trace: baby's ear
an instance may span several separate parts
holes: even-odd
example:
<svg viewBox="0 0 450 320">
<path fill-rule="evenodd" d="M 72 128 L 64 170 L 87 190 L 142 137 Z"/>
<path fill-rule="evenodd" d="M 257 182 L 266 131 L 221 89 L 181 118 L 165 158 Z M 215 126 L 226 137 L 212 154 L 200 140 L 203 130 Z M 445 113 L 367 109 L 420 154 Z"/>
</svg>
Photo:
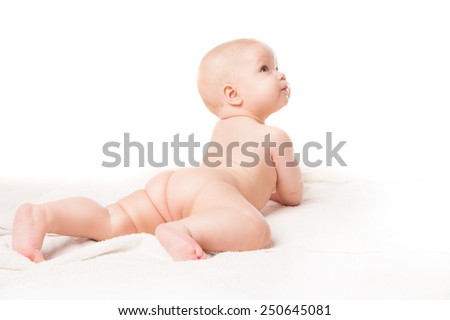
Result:
<svg viewBox="0 0 450 320">
<path fill-rule="evenodd" d="M 243 101 L 241 97 L 237 91 L 232 85 L 228 84 L 224 86 L 224 94 L 226 101 L 229 105 L 237 107 L 242 105 Z"/>
</svg>

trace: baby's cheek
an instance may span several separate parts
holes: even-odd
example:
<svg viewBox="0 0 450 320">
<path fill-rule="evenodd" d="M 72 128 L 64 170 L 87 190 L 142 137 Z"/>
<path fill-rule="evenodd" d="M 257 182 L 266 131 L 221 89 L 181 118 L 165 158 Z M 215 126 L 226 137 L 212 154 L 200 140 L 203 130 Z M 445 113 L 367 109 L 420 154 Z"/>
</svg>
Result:
<svg viewBox="0 0 450 320">
<path fill-rule="evenodd" d="M 269 99 L 274 97 L 276 92 L 275 92 L 273 84 L 269 82 L 264 82 L 266 83 L 262 83 L 258 88 L 258 92 L 259 96 L 264 97 L 264 99 Z"/>
<path fill-rule="evenodd" d="M 253 104 L 260 106 L 258 107 L 264 109 L 269 108 L 275 104 L 279 98 L 279 92 L 275 91 L 274 84 L 272 81 L 262 81 L 253 86 L 251 91 Z"/>
</svg>

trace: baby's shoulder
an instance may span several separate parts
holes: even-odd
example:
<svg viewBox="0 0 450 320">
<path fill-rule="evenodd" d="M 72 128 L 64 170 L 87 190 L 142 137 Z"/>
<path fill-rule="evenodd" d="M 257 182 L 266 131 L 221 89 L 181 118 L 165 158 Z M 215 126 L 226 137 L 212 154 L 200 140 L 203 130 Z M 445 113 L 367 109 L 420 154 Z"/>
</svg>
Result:
<svg viewBox="0 0 450 320">
<path fill-rule="evenodd" d="M 282 129 L 278 127 L 270 126 L 265 125 L 264 128 L 265 132 L 270 136 L 271 141 L 277 141 L 282 142 L 287 141 L 291 141 L 291 140 L 288 134 Z"/>
</svg>

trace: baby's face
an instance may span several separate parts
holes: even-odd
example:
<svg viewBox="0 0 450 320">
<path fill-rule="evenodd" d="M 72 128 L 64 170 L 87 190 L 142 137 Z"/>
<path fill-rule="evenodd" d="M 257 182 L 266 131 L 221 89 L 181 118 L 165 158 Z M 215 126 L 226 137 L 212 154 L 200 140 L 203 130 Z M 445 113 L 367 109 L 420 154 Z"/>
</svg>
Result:
<svg viewBox="0 0 450 320">
<path fill-rule="evenodd" d="M 285 75 L 278 71 L 278 66 L 276 58 L 272 50 L 262 43 L 256 43 L 250 46 L 243 52 L 238 66 L 236 86 L 238 91 L 244 102 L 244 108 L 258 116 L 264 119 L 287 104 L 290 96 L 290 88 Z"/>
</svg>

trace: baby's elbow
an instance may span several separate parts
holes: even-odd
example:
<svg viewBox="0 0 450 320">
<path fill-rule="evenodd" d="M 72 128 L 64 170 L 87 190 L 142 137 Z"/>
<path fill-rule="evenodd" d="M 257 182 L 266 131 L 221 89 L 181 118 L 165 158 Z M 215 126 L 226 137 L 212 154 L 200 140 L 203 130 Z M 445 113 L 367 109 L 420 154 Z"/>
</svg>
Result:
<svg viewBox="0 0 450 320">
<path fill-rule="evenodd" d="M 297 197 L 286 203 L 286 205 L 291 206 L 297 206 L 301 204 L 301 200 L 303 200 L 299 197 Z"/>
<path fill-rule="evenodd" d="M 294 191 L 294 192 L 284 195 L 283 199 L 282 204 L 288 206 L 297 206 L 301 204 L 303 193 L 302 191 Z"/>
<path fill-rule="evenodd" d="M 303 199 L 303 191 L 304 189 L 303 182 L 302 180 L 299 188 L 297 192 L 297 204 L 295 205 L 300 205 Z"/>
<path fill-rule="evenodd" d="M 296 205 L 300 205 L 303 199 L 303 185 L 301 189 L 298 193 L 298 197 L 297 200 L 298 200 Z"/>
</svg>

